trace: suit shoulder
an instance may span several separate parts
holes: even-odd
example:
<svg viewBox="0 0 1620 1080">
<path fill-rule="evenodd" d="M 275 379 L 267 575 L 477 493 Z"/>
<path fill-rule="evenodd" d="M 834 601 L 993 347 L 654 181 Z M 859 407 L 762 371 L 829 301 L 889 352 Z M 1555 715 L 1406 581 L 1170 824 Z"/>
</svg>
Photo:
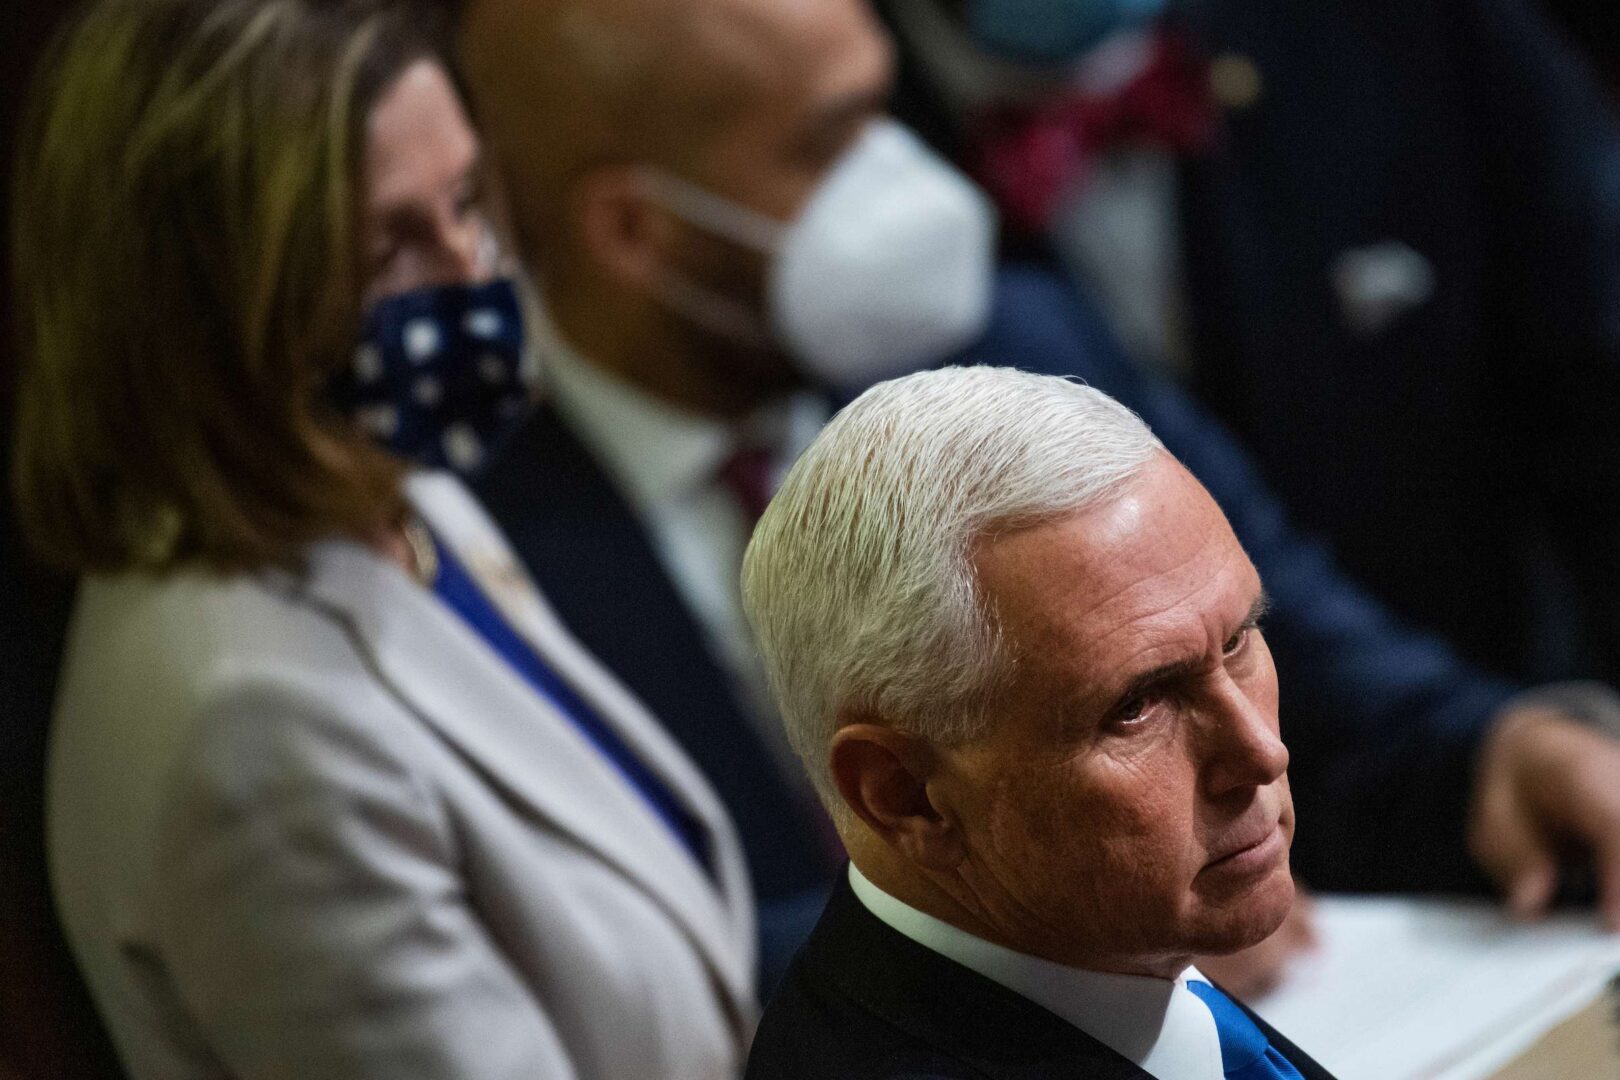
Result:
<svg viewBox="0 0 1620 1080">
<path fill-rule="evenodd" d="M 1012 262 L 998 268 L 990 323 L 981 339 L 949 362 L 957 364 L 981 364 L 1014 367 L 1036 373 L 1075 376 L 1087 381 L 1112 382 L 1121 357 L 1099 310 L 1079 286 L 1054 268 L 1036 262 Z"/>
<path fill-rule="evenodd" d="M 985 1073 L 887 1021 L 858 1001 L 818 985 L 805 976 L 803 962 L 795 964 L 764 1012 L 753 1043 L 745 1080 L 988 1080 Z"/>
<path fill-rule="evenodd" d="M 81 594 L 52 726 L 52 772 L 61 790 L 103 790 L 123 805 L 154 809 L 162 789 L 200 776 L 227 777 L 237 789 L 278 776 L 300 776 L 360 756 L 399 775 L 411 741 L 394 703 L 372 675 L 345 627 L 313 606 L 249 576 L 222 577 L 185 573 L 163 579 L 119 578 L 87 581 Z M 300 773 L 287 768 L 291 755 L 308 766 Z"/>
</svg>

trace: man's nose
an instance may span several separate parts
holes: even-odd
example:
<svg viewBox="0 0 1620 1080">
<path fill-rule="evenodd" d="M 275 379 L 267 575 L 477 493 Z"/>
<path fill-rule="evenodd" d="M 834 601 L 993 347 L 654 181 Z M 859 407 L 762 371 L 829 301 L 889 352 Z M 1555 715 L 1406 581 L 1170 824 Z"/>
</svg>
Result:
<svg viewBox="0 0 1620 1080">
<path fill-rule="evenodd" d="M 1270 704 L 1258 704 L 1242 685 L 1223 672 L 1219 674 L 1209 692 L 1202 736 L 1205 783 L 1211 795 L 1220 795 L 1234 790 L 1263 786 L 1276 780 L 1286 772 L 1290 754 L 1278 735 L 1276 719 Z"/>
</svg>

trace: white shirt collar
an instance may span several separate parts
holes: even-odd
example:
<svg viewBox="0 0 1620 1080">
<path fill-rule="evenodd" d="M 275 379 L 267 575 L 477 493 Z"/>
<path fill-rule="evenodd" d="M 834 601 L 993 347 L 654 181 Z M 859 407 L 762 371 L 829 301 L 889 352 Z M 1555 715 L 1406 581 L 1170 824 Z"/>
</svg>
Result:
<svg viewBox="0 0 1620 1080">
<path fill-rule="evenodd" d="M 764 406 L 739 421 L 730 422 L 693 412 L 655 397 L 597 367 L 568 344 L 542 309 L 529 313 L 540 354 L 542 385 L 577 436 L 583 440 L 638 509 L 656 507 L 690 496 L 714 484 L 727 457 L 743 442 L 767 448 L 784 471 L 826 422 L 827 405 L 815 395 L 804 391 Z"/>
<path fill-rule="evenodd" d="M 1082 970 L 1018 952 L 977 937 L 905 904 L 872 884 L 852 863 L 848 878 L 857 898 L 875 917 L 909 939 L 993 981 L 1043 1007 L 1119 1053 L 1158 1080 L 1223 1080 L 1218 1032 L 1208 1007 L 1185 986 L 1188 979 L 1207 980 L 1191 966 L 1173 980 Z"/>
<path fill-rule="evenodd" d="M 636 505 L 657 504 L 706 484 L 720 467 L 732 447 L 732 435 L 723 423 L 661 401 L 593 365 L 574 350 L 548 325 L 542 356 L 542 386 L 576 431 Z"/>
</svg>

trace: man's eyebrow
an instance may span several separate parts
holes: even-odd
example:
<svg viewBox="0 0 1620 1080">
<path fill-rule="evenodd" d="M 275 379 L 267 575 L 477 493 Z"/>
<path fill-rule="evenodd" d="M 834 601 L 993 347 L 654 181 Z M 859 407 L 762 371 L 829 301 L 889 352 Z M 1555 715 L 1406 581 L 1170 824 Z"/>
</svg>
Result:
<svg viewBox="0 0 1620 1080">
<path fill-rule="evenodd" d="M 1133 677 L 1123 690 L 1112 697 L 1113 702 L 1127 701 L 1158 684 L 1176 679 L 1198 668 L 1203 661 L 1203 657 L 1190 657 L 1157 666 Z M 1253 628 L 1267 614 L 1271 605 L 1269 594 L 1261 590 L 1253 602 L 1239 629 Z"/>
<path fill-rule="evenodd" d="M 1127 702 L 1157 685 L 1176 679 L 1189 673 L 1201 664 L 1202 657 L 1182 659 L 1158 666 L 1134 676 L 1126 686 L 1111 699 L 1110 707 L 1118 703 Z"/>
</svg>

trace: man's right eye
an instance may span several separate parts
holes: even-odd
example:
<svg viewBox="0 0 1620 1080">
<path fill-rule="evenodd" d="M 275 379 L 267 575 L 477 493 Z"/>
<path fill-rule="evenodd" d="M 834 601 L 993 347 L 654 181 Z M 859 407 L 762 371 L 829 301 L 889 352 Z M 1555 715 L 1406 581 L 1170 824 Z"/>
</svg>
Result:
<svg viewBox="0 0 1620 1080">
<path fill-rule="evenodd" d="M 1146 721 L 1157 700 L 1150 694 L 1139 694 L 1123 700 L 1111 710 L 1106 725 L 1114 730 L 1127 730 Z"/>
<path fill-rule="evenodd" d="M 1230 657 L 1238 653 L 1248 641 L 1254 626 L 1250 624 L 1243 627 L 1224 643 L 1222 650 L 1224 656 Z"/>
</svg>

